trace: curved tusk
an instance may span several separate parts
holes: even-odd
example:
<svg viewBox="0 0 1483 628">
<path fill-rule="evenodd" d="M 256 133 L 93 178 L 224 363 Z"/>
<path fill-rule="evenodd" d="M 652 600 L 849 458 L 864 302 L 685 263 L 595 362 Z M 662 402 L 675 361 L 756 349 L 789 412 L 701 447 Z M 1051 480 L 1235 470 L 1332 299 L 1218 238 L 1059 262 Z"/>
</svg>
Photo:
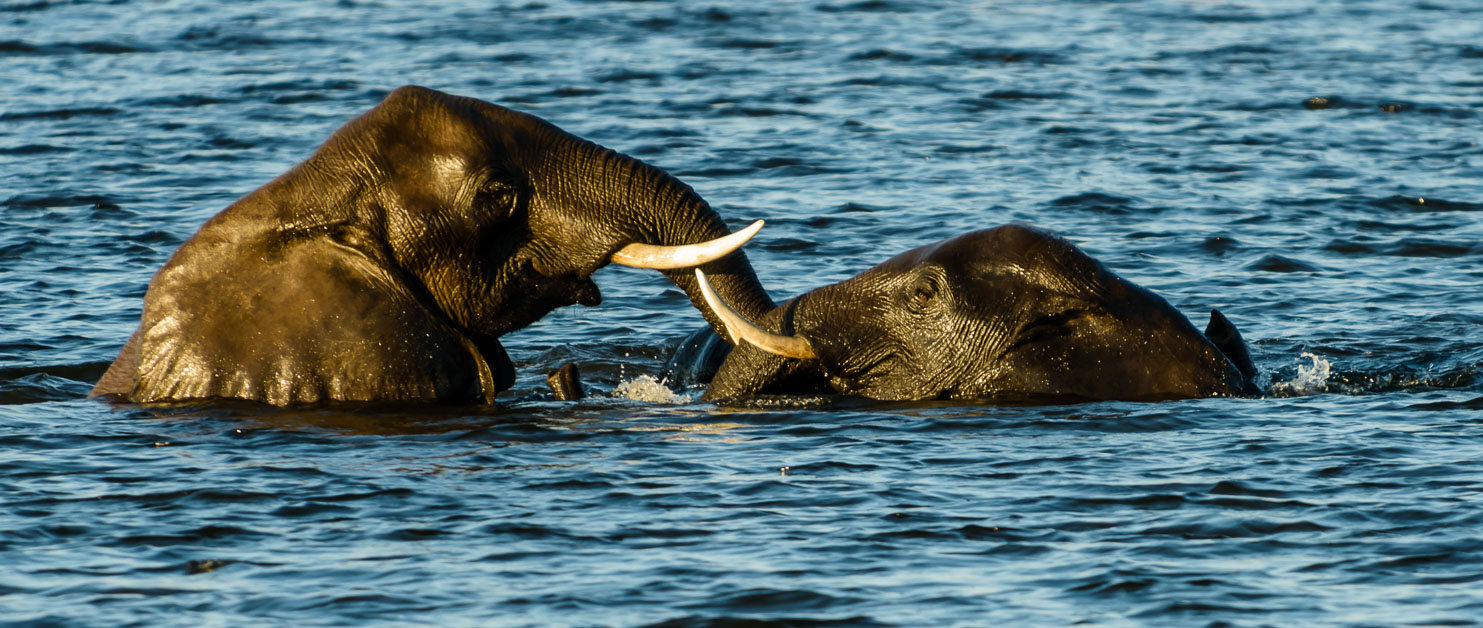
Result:
<svg viewBox="0 0 1483 628">
<path fill-rule="evenodd" d="M 764 351 L 786 357 L 798 359 L 816 359 L 817 355 L 807 340 L 799 336 L 786 336 L 775 334 L 760 328 L 735 311 L 716 295 L 704 273 L 699 269 L 694 270 L 703 298 L 721 320 L 733 344 L 738 346 L 742 340 Z"/>
<path fill-rule="evenodd" d="M 694 244 L 675 246 L 665 246 L 636 243 L 629 244 L 616 252 L 610 258 L 613 263 L 631 267 L 663 270 L 694 267 L 721 258 L 741 247 L 762 228 L 764 220 L 757 220 L 746 228 L 719 238 Z"/>
</svg>

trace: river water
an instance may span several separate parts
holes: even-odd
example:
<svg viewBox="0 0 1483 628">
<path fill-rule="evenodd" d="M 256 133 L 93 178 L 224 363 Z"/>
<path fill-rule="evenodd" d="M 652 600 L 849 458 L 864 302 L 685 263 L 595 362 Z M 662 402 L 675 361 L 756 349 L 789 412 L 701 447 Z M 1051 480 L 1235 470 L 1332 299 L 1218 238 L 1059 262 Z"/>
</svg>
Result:
<svg viewBox="0 0 1483 628">
<path fill-rule="evenodd" d="M 0 4 L 0 333 L 0 620 L 39 625 L 463 624 L 492 625 L 924 625 L 1472 625 L 1483 615 L 1483 118 L 1483 4 L 1422 1 L 935 2 L 906 0 L 643 2 L 169 2 L 6 0 Z M 176 408 L 118 408 L 83 397 L 134 327 L 150 274 L 209 216 L 306 157 L 335 128 L 407 82 L 514 106 L 678 174 L 732 221 L 769 220 L 748 254 L 777 299 L 852 275 L 898 252 L 967 231 L 1019 220 L 1058 233 L 1203 323 L 1205 310 L 1220 307 L 1242 330 L 1264 375 L 1261 398 L 1024 407 L 792 398 L 717 408 L 653 384 L 666 351 L 702 319 L 657 273 L 610 267 L 598 273 L 604 305 L 566 309 L 504 339 L 521 377 L 495 408 L 322 407 L 281 410 L 228 402 Z M 567 360 L 579 364 L 595 396 L 576 404 L 549 400 L 542 374 Z"/>
</svg>

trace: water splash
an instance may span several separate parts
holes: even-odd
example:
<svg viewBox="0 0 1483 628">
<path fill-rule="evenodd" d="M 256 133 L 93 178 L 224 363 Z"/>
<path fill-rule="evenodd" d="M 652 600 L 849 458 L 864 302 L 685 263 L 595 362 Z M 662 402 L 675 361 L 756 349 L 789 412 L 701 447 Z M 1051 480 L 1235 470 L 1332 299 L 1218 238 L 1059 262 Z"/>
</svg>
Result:
<svg viewBox="0 0 1483 628">
<path fill-rule="evenodd" d="M 1311 365 L 1298 364 L 1296 376 L 1291 380 L 1272 383 L 1272 393 L 1277 396 L 1299 396 L 1313 394 L 1328 390 L 1332 364 L 1328 360 L 1323 359 L 1312 353 L 1305 352 L 1300 354 L 1299 361 L 1305 358 L 1312 360 Z"/>
<path fill-rule="evenodd" d="M 645 374 L 621 381 L 611 394 L 616 397 L 621 397 L 636 401 L 656 403 L 678 404 L 692 402 L 691 395 L 675 393 L 653 376 Z"/>
</svg>

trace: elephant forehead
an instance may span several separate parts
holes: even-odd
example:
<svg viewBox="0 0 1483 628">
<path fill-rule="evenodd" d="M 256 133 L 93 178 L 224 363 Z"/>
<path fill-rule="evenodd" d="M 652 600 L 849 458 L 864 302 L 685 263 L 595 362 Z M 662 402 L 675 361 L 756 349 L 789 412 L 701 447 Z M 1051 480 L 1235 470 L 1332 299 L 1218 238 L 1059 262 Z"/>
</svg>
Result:
<svg viewBox="0 0 1483 628">
<path fill-rule="evenodd" d="M 966 270 L 982 267 L 1012 266 L 1039 271 L 1079 270 L 1079 266 L 1097 265 L 1096 261 L 1068 242 L 1045 232 L 1019 225 L 1007 225 L 991 229 L 969 233 L 943 242 L 931 254 L 936 261 Z"/>
<path fill-rule="evenodd" d="M 502 122 L 529 116 L 477 99 L 449 94 L 415 86 L 406 86 L 393 91 L 372 111 L 392 120 L 407 123 L 419 123 L 426 126 L 471 132 L 491 121 Z"/>
<path fill-rule="evenodd" d="M 454 156 L 471 161 L 486 161 L 510 152 L 510 148 L 528 143 L 534 131 L 550 125 L 533 116 L 475 99 L 447 94 L 424 88 L 410 86 L 397 89 L 363 116 L 341 128 L 326 146 L 330 150 L 364 153 L 394 162 L 418 161 L 436 155 Z"/>
<path fill-rule="evenodd" d="M 970 285 L 1000 293 L 1033 286 L 1068 294 L 1101 292 L 1117 286 L 1119 279 L 1095 260 L 1070 243 L 1047 233 L 1021 225 L 1006 225 L 972 232 L 904 252 L 871 269 L 871 275 L 884 276 L 913 272 L 927 266 L 939 266 L 954 283 Z"/>
</svg>

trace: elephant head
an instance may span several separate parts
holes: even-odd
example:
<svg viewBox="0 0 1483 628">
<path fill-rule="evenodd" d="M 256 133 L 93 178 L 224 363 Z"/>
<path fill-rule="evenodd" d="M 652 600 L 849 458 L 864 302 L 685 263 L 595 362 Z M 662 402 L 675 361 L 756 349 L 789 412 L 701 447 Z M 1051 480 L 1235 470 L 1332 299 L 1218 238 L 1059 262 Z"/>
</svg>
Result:
<svg viewBox="0 0 1483 628">
<path fill-rule="evenodd" d="M 767 392 L 831 391 L 886 400 L 989 397 L 1151 400 L 1251 393 L 1255 372 L 1238 332 L 1216 311 L 1205 335 L 1162 298 L 1118 276 L 1068 242 L 1027 227 L 1011 225 L 970 233 L 903 253 L 852 278 L 803 294 L 766 315 L 760 326 L 727 309 L 720 297 L 708 297 L 725 318 L 733 342 L 738 344 L 717 370 L 706 395 L 712 399 Z"/>
<path fill-rule="evenodd" d="M 408 270 L 461 328 L 495 337 L 525 327 L 557 307 L 573 304 L 597 305 L 601 295 L 589 276 L 611 261 L 662 268 L 699 305 L 699 295 L 688 267 L 705 260 L 681 251 L 670 261 L 654 260 L 664 254 L 624 248 L 631 244 L 688 245 L 726 236 L 730 231 L 706 202 L 687 185 L 655 167 L 576 137 L 537 117 L 478 100 L 410 86 L 393 91 L 381 104 L 337 132 L 314 157 L 294 170 L 309 180 L 286 188 L 323 190 L 329 172 L 343 181 L 345 199 L 333 204 L 347 214 L 333 218 L 377 225 L 396 264 Z M 760 310 L 771 304 L 742 253 L 704 267 L 719 274 L 720 291 L 741 300 L 738 308 Z M 276 222 L 299 221 L 307 208 L 301 203 L 274 205 L 291 209 Z"/>
<path fill-rule="evenodd" d="M 602 298 L 590 275 L 610 261 L 661 269 L 710 317 L 687 266 L 701 265 L 717 282 L 719 292 L 749 315 L 760 315 L 774 307 L 742 252 L 733 253 L 761 224 L 734 235 L 695 190 L 653 166 L 569 134 L 540 118 L 481 101 L 410 86 L 392 91 L 379 105 L 340 128 L 307 160 L 218 213 L 178 250 L 150 282 L 140 326 L 92 394 L 118 394 L 135 401 L 232 396 L 280 404 L 335 399 L 489 400 L 513 381 L 512 365 L 496 339 L 568 304 L 597 305 Z"/>
</svg>

